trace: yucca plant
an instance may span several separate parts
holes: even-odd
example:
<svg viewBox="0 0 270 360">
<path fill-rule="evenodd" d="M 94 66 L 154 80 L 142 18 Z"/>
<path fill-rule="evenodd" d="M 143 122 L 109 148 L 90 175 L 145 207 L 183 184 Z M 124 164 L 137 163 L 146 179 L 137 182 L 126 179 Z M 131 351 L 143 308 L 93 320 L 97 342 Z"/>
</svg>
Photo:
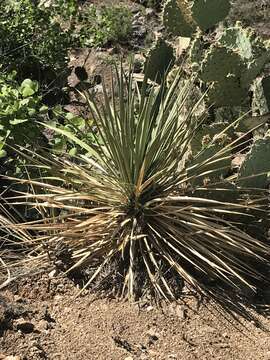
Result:
<svg viewBox="0 0 270 360">
<path fill-rule="evenodd" d="M 40 215 L 40 220 L 18 224 L 16 230 L 31 232 L 31 239 L 22 239 L 22 245 L 30 249 L 24 258 L 8 263 L 12 266 L 47 267 L 50 263 L 49 251 L 64 243 L 72 252 L 73 263 L 66 272 L 70 272 L 77 268 L 86 268 L 91 272 L 86 287 L 105 279 L 101 275 L 105 268 L 110 282 L 117 277 L 117 295 L 127 296 L 132 300 L 141 295 L 144 288 L 149 289 L 155 296 L 169 300 L 177 298 L 183 280 L 195 289 L 226 303 L 230 292 L 240 296 L 248 290 L 256 291 L 256 285 L 264 278 L 258 266 L 266 264 L 269 246 L 261 240 L 255 238 L 246 231 L 246 225 L 251 222 L 259 224 L 265 213 L 263 192 L 240 188 L 234 183 L 235 175 L 230 171 L 232 154 L 239 146 L 239 139 L 220 147 L 214 152 L 208 151 L 217 139 L 212 139 L 204 149 L 190 159 L 190 145 L 206 116 L 202 115 L 198 118 L 198 109 L 204 99 L 192 99 L 193 79 L 181 84 L 181 73 L 176 74 L 174 81 L 167 87 L 164 81 L 160 86 L 149 84 L 146 77 L 140 86 L 134 83 L 131 70 L 126 72 L 121 68 L 112 79 L 111 98 L 104 85 L 104 101 L 100 105 L 85 93 L 97 131 L 95 143 L 84 142 L 70 133 L 47 125 L 51 129 L 71 139 L 81 150 L 82 155 L 72 159 L 58 158 L 48 153 L 32 156 L 30 150 L 24 150 L 24 157 L 29 159 L 29 163 L 44 172 L 43 176 L 17 181 L 28 186 L 28 191 L 18 193 L 13 199 L 13 204 L 23 204 L 36 209 Z M 223 138 L 226 129 L 218 135 Z M 227 172 L 228 176 L 220 176 Z"/>
</svg>

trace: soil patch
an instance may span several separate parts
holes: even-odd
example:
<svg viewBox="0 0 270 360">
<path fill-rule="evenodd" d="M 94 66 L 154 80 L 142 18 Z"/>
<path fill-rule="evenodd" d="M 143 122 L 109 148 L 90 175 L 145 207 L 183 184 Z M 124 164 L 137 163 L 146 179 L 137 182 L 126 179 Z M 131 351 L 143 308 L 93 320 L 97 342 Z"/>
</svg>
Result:
<svg viewBox="0 0 270 360">
<path fill-rule="evenodd" d="M 210 307 L 203 305 L 199 305 L 195 298 L 185 295 L 181 304 L 163 305 L 159 308 L 147 303 L 133 304 L 108 298 L 97 299 L 91 294 L 87 293 L 75 299 L 78 289 L 70 280 L 61 278 L 52 278 L 45 275 L 39 278 L 20 282 L 7 291 L 2 292 L 0 302 L 0 325 L 1 329 L 0 340 L 0 357 L 13 356 L 26 360 L 44 359 L 79 360 L 120 360 L 151 359 L 156 360 L 183 359 L 187 360 L 200 359 L 217 359 L 258 360 L 270 358 L 270 348 L 269 333 L 258 328 L 250 322 L 244 323 L 245 327 L 240 331 L 237 322 L 229 322 L 217 311 Z M 259 318 L 266 328 L 270 328 L 270 319 L 260 317 Z"/>
</svg>

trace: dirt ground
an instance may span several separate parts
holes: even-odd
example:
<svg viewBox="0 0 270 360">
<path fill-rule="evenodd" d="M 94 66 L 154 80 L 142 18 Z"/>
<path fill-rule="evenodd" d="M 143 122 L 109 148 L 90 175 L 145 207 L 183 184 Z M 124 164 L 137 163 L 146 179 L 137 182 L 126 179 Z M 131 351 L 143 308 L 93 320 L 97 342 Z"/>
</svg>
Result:
<svg viewBox="0 0 270 360">
<path fill-rule="evenodd" d="M 251 322 L 245 323 L 240 329 L 236 321 L 229 322 L 220 314 L 211 307 L 198 304 L 194 297 L 184 297 L 185 303 L 165 305 L 159 308 L 148 303 L 134 304 L 107 298 L 103 299 L 95 299 L 90 293 L 75 299 L 78 289 L 69 279 L 53 278 L 45 275 L 31 281 L 23 281 L 2 293 L 0 299 L 0 359 L 19 360 L 36 360 L 40 359 L 59 360 L 159 360 L 181 359 L 186 360 L 200 359 L 231 360 L 265 360 L 270 359 L 270 343 L 269 332 L 261 330 Z M 270 318 L 264 318 L 258 316 L 259 320 L 270 329 Z"/>
<path fill-rule="evenodd" d="M 236 321 L 228 322 L 218 311 L 199 304 L 194 297 L 184 297 L 187 303 L 164 305 L 160 309 L 148 303 L 134 304 L 107 298 L 97 300 L 89 293 L 75 299 L 78 289 L 70 280 L 45 275 L 36 279 L 21 281 L 0 294 L 0 359 L 13 360 L 36 360 L 40 359 L 57 360 L 159 360 L 191 360 L 195 359 L 206 360 L 270 360 L 270 334 L 265 330 L 270 329 L 270 317 L 257 316 L 266 329 L 261 329 L 251 322 L 244 322 L 244 327 L 239 328 Z M 234 7 L 233 18 L 242 20 L 249 25 L 253 25 L 265 37 L 270 37 L 270 0 L 236 0 Z M 74 66 L 86 65 L 87 72 L 92 75 L 103 72 L 95 63 L 96 56 L 92 53 L 90 57 L 73 55 Z M 138 17 L 134 25 L 140 34 L 148 31 L 147 23 Z M 73 74 L 70 81 L 77 81 Z M 118 1 L 105 0 L 114 3 Z M 108 49 L 111 54 L 114 49 Z"/>
</svg>

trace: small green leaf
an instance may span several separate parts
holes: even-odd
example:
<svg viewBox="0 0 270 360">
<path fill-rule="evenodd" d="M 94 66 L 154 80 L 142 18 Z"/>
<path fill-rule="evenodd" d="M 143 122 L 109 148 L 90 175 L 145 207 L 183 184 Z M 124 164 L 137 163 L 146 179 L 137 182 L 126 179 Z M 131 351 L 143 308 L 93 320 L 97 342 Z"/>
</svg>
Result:
<svg viewBox="0 0 270 360">
<path fill-rule="evenodd" d="M 17 125 L 28 121 L 28 119 L 13 119 L 15 120 L 11 120 L 9 121 L 11 125 Z"/>
<path fill-rule="evenodd" d="M 77 153 L 77 148 L 75 147 L 69 150 L 69 155 L 71 156 L 75 156 Z"/>
<path fill-rule="evenodd" d="M 48 106 L 44 105 L 40 107 L 39 112 L 40 113 L 46 113 L 48 110 Z"/>
<path fill-rule="evenodd" d="M 2 158 L 6 156 L 7 154 L 7 152 L 3 149 L 1 150 L 0 151 L 0 158 Z"/>
<path fill-rule="evenodd" d="M 29 116 L 34 116 L 36 114 L 36 110 L 32 108 L 29 108 L 28 111 Z"/>
<path fill-rule="evenodd" d="M 30 79 L 25 79 L 22 83 L 20 87 L 20 93 L 24 96 L 22 97 L 27 97 L 31 96 L 37 92 L 38 90 L 38 83 L 37 81 L 33 81 Z"/>
</svg>

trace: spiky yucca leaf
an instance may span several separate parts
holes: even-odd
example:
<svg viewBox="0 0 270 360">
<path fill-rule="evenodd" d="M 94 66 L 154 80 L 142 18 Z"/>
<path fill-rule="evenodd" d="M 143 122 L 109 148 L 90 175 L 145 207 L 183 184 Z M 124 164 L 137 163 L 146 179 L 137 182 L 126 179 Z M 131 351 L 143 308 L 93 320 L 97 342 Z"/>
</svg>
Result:
<svg viewBox="0 0 270 360">
<path fill-rule="evenodd" d="M 30 191 L 18 193 L 13 199 L 14 204 L 23 204 L 40 210 L 41 220 L 16 225 L 17 231 L 31 231 L 31 241 L 27 243 L 29 251 L 22 261 L 10 263 L 15 267 L 24 263 L 39 266 L 48 262 L 47 249 L 53 249 L 60 243 L 65 243 L 73 252 L 74 265 L 70 268 L 90 266 L 93 270 L 87 286 L 95 282 L 105 267 L 112 261 L 118 260 L 122 294 L 134 299 L 138 291 L 138 280 L 141 274 L 159 297 L 174 300 L 176 293 L 168 274 L 185 281 L 195 288 L 215 296 L 210 285 L 214 282 L 222 302 L 224 289 L 238 293 L 247 289 L 255 290 L 256 282 L 263 278 L 256 266 L 265 262 L 269 246 L 245 232 L 245 224 L 259 221 L 264 215 L 264 203 L 258 190 L 255 195 L 249 190 L 227 185 L 235 179 L 232 175 L 228 179 L 215 176 L 215 184 L 204 181 L 214 174 L 224 174 L 224 166 L 230 170 L 231 151 L 239 145 L 239 141 L 223 147 L 219 147 L 217 151 L 204 154 L 214 143 L 210 142 L 207 148 L 198 153 L 189 165 L 188 157 L 190 143 L 200 124 L 196 116 L 196 109 L 204 99 L 195 100 L 191 108 L 192 79 L 179 89 L 180 72 L 169 87 L 149 85 L 146 79 L 140 89 L 132 80 L 131 70 L 127 76 L 122 68 L 116 75 L 116 81 L 112 81 L 112 98 L 104 86 L 104 102 L 100 107 L 86 95 L 98 132 L 95 144 L 84 142 L 64 130 L 46 126 L 75 141 L 85 154 L 73 160 L 58 159 L 50 154 L 33 156 L 28 149 L 23 152 L 39 169 L 45 168 L 52 175 L 35 179 L 30 178 L 18 181 L 29 186 Z M 221 198 L 212 194 L 221 194 Z"/>
</svg>

